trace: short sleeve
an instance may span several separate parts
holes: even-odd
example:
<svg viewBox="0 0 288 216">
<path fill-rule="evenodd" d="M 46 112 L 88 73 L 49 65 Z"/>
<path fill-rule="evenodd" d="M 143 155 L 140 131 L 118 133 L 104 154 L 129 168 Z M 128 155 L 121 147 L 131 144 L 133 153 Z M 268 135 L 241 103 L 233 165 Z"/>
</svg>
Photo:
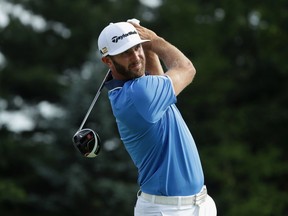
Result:
<svg viewBox="0 0 288 216">
<path fill-rule="evenodd" d="M 162 116 L 168 108 L 169 106 L 177 102 L 171 79 L 167 76 L 145 76 L 135 80 L 131 86 L 131 98 L 136 109 L 143 118 L 147 121 L 153 123 L 158 121 Z"/>
</svg>

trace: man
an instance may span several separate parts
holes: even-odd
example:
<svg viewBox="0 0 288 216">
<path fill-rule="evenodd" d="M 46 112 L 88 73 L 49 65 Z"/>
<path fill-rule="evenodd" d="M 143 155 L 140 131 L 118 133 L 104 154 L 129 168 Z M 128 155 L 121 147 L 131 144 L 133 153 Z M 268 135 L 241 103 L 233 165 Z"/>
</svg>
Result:
<svg viewBox="0 0 288 216">
<path fill-rule="evenodd" d="M 138 171 L 138 181 L 140 188 L 134 212 L 136 216 L 145 215 L 203 215 L 216 216 L 216 206 L 211 197 L 207 195 L 202 168 L 197 149 L 192 136 L 175 104 L 177 95 L 187 86 L 191 83 L 196 72 L 192 63 L 182 52 L 152 31 L 135 23 L 119 22 L 108 25 L 100 34 L 98 40 L 99 49 L 102 55 L 102 62 L 108 66 L 111 72 L 111 79 L 105 83 L 109 90 L 108 94 L 121 138 Z M 160 59 L 167 69 L 165 74 L 161 66 Z"/>
</svg>

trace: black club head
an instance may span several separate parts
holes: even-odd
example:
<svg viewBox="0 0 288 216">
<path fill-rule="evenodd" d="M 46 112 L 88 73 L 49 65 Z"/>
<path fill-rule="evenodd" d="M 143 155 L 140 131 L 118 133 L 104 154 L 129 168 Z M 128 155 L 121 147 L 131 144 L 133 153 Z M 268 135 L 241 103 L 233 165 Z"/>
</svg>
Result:
<svg viewBox="0 0 288 216">
<path fill-rule="evenodd" d="M 80 151 L 83 156 L 88 157 L 90 158 L 95 157 L 99 154 L 100 148 L 100 138 L 98 134 L 96 133 L 91 129 L 85 128 L 87 129 L 83 129 L 76 132 L 72 140 L 75 147 Z"/>
</svg>

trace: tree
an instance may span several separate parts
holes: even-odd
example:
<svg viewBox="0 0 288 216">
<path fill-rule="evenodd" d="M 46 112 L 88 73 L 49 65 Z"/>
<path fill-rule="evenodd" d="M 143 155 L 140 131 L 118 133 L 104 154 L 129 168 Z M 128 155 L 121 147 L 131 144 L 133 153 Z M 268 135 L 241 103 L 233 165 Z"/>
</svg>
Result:
<svg viewBox="0 0 288 216">
<path fill-rule="evenodd" d="M 142 24 L 152 29 L 182 50 L 193 62 L 197 70 L 197 75 L 193 82 L 178 98 L 177 104 L 194 136 L 202 159 L 208 192 L 215 199 L 219 215 L 284 215 L 287 211 L 287 159 L 286 154 L 287 92 L 287 66 L 286 62 L 287 50 L 284 45 L 287 40 L 287 5 L 284 1 L 248 2 L 222 0 L 217 2 L 180 0 L 176 2 L 167 0 L 157 7 L 148 7 L 137 1 L 93 1 L 88 0 L 62 1 L 0 1 L 0 12 L 4 7 L 9 13 L 9 23 L 5 25 L 0 23 L 0 48 L 4 61 L 0 61 L 0 155 L 0 212 L 4 214 L 23 215 L 77 215 L 85 213 L 104 215 L 132 215 L 137 188 L 136 181 L 137 175 L 136 170 L 121 143 L 104 89 L 85 126 L 92 128 L 100 134 L 103 143 L 101 154 L 95 159 L 84 159 L 73 147 L 71 139 L 78 128 L 106 72 L 97 55 L 97 38 L 101 29 L 111 21 L 121 21 L 134 17 L 141 19 Z M 7 122 L 1 122 L 5 113 L 19 110 L 34 121 L 32 130 L 13 132 Z M 53 112 L 48 113 L 43 111 L 48 105 Z M 19 14 L 25 15 L 28 23 Z"/>
</svg>

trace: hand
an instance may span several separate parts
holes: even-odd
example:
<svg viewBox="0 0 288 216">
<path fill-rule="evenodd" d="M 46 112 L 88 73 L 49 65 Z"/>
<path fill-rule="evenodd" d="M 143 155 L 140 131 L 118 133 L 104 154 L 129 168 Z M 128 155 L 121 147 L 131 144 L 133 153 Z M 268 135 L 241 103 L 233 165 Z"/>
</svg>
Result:
<svg viewBox="0 0 288 216">
<path fill-rule="evenodd" d="M 145 68 L 146 72 L 149 72 L 149 75 L 163 75 L 164 73 L 161 63 L 156 53 L 152 52 L 151 47 L 151 42 L 144 42 L 146 43 L 142 43 L 142 45 L 145 55 L 146 61 Z M 157 36 L 155 33 L 141 26 L 140 25 L 140 21 L 136 19 L 131 19 L 126 21 L 130 23 L 136 28 L 142 40 L 143 39 L 149 39 L 145 36 L 147 33 L 147 37 L 152 38 L 150 37 L 152 36 L 149 37 L 149 34 L 156 36 Z"/>
<path fill-rule="evenodd" d="M 144 51 L 147 50 L 145 51 L 151 50 L 151 48 L 153 41 L 159 38 L 157 34 L 151 30 L 146 28 L 142 26 L 138 23 L 131 21 L 128 20 L 128 22 L 132 24 L 135 27 L 139 34 L 141 38 L 141 39 L 150 40 L 150 42 L 146 42 L 142 44 Z"/>
</svg>

